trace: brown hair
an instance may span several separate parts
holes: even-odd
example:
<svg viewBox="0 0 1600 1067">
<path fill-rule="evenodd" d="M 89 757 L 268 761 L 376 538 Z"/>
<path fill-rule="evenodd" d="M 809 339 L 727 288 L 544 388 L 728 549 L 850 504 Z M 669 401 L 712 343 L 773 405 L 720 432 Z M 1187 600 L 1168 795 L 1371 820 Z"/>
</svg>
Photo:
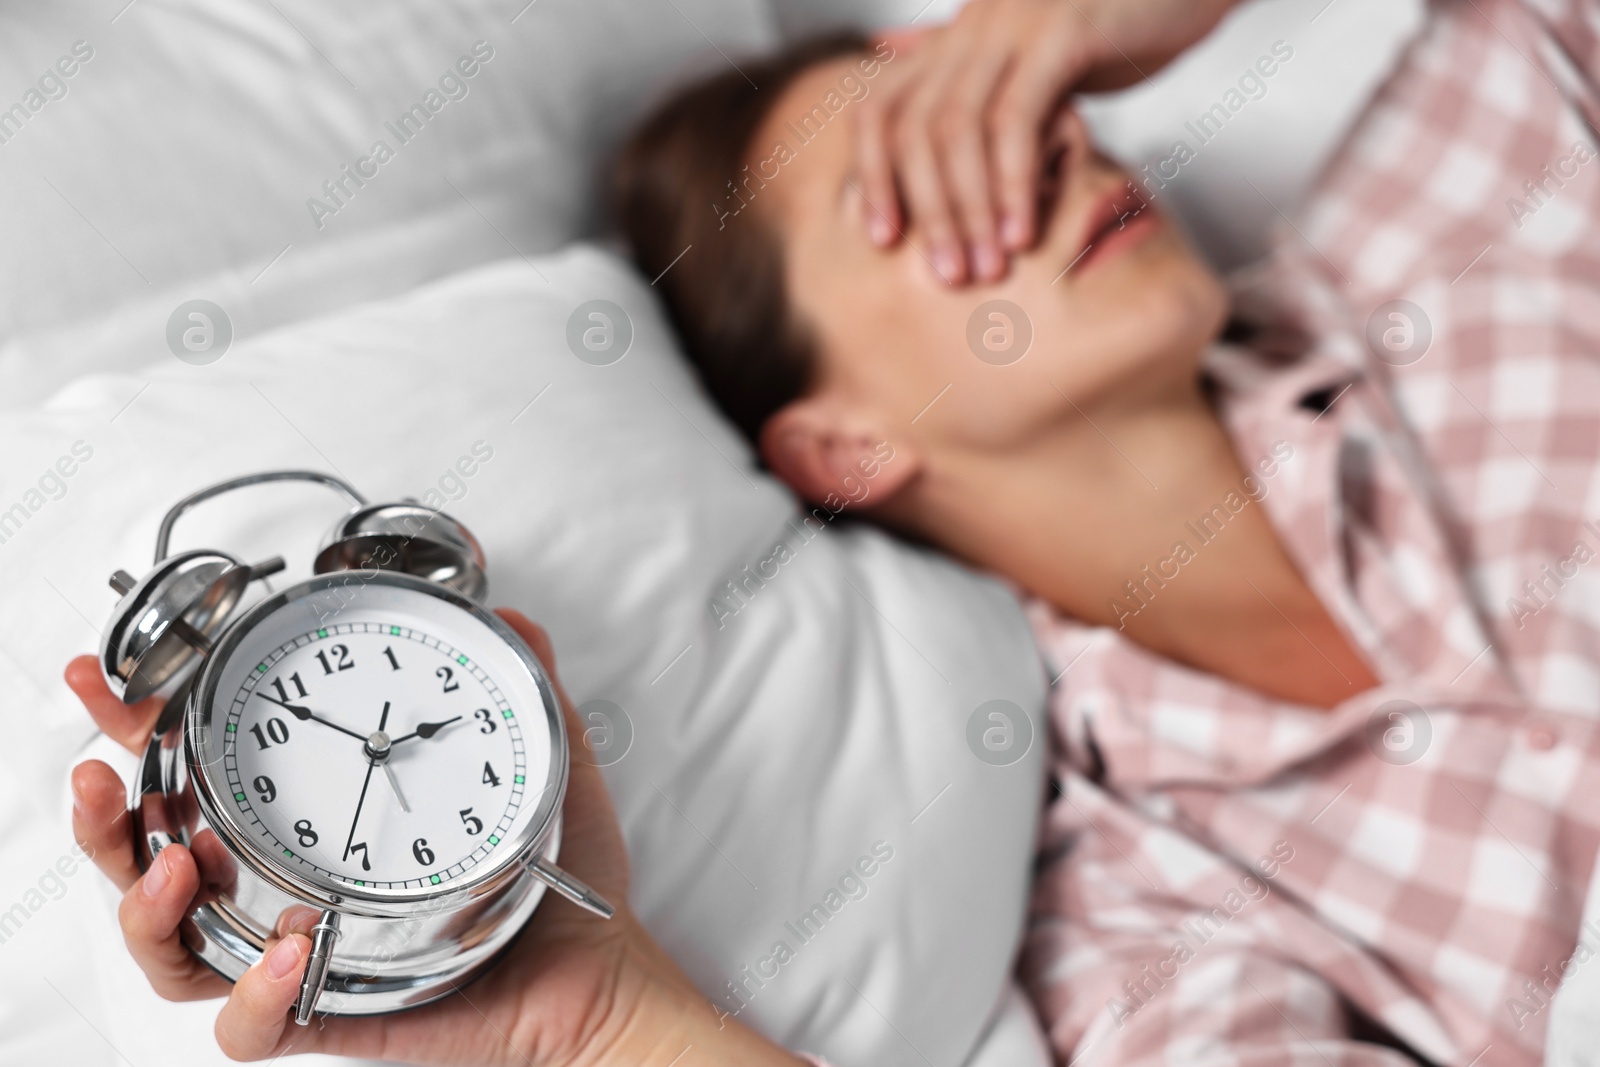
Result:
<svg viewBox="0 0 1600 1067">
<path fill-rule="evenodd" d="M 628 140 L 614 168 L 612 188 L 615 217 L 640 269 L 663 293 L 672 320 L 707 390 L 730 418 L 754 442 L 767 418 L 812 386 L 816 358 L 813 341 L 788 300 L 781 244 L 775 232 L 755 213 L 733 217 L 728 210 L 743 202 L 729 192 L 741 178 L 757 131 L 786 88 L 817 63 L 870 49 L 865 38 L 857 34 L 836 34 L 807 41 L 761 61 L 711 77 L 676 94 L 647 117 Z"/>
</svg>

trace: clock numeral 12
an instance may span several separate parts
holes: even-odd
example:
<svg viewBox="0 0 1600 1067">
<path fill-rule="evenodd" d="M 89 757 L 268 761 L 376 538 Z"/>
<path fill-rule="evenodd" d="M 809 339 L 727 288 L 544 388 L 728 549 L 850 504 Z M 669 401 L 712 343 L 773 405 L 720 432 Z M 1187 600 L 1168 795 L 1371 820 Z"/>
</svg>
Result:
<svg viewBox="0 0 1600 1067">
<path fill-rule="evenodd" d="M 349 654 L 349 648 L 343 644 L 334 644 L 330 650 L 337 662 L 337 667 L 331 665 L 327 653 L 319 650 L 315 655 L 320 662 L 326 675 L 332 675 L 336 670 L 340 671 L 352 669 L 355 665 Z"/>
</svg>

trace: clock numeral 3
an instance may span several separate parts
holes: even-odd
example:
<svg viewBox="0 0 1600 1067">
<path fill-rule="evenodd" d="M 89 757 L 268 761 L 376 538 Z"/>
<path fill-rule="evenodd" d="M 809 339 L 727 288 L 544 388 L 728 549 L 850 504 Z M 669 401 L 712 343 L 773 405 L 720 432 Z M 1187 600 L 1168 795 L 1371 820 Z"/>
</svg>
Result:
<svg viewBox="0 0 1600 1067">
<path fill-rule="evenodd" d="M 483 828 L 482 820 L 471 814 L 473 809 L 470 807 L 459 812 L 463 825 L 468 835 L 474 836 L 480 833 Z"/>
<path fill-rule="evenodd" d="M 274 717 L 267 720 L 265 733 L 260 724 L 255 725 L 250 728 L 255 737 L 262 751 L 270 747 L 272 743 L 283 744 L 289 739 L 289 732 L 285 723 L 279 718 Z"/>
<path fill-rule="evenodd" d="M 501 783 L 499 778 L 494 772 L 490 762 L 484 763 L 483 775 L 481 780 L 484 784 L 488 784 L 492 787 L 498 787 Z"/>
<path fill-rule="evenodd" d="M 268 776 L 260 775 L 253 780 L 253 787 L 260 794 L 261 803 L 272 803 L 277 796 L 275 785 Z"/>
<path fill-rule="evenodd" d="M 441 666 L 435 671 L 436 677 L 443 679 L 443 692 L 450 692 L 459 690 L 460 684 L 453 681 L 453 670 L 447 666 Z"/>
<path fill-rule="evenodd" d="M 304 848 L 309 848 L 318 844 L 319 836 L 314 830 L 309 820 L 303 819 L 296 822 L 294 826 L 300 845 Z"/>
<path fill-rule="evenodd" d="M 435 860 L 435 853 L 427 847 L 426 838 L 417 838 L 413 845 L 413 854 L 418 863 L 424 866 L 432 865 Z"/>
<path fill-rule="evenodd" d="M 315 654 L 322 666 L 326 675 L 332 675 L 336 670 L 340 671 L 352 669 L 355 665 L 349 654 L 349 650 L 345 644 L 334 644 L 330 650 L 336 662 L 336 666 L 331 664 L 327 653 L 319 651 Z"/>
<path fill-rule="evenodd" d="M 497 725 L 492 714 L 488 708 L 480 708 L 475 711 L 473 715 L 484 722 L 479 732 L 486 735 L 494 733 L 497 729 Z"/>
</svg>

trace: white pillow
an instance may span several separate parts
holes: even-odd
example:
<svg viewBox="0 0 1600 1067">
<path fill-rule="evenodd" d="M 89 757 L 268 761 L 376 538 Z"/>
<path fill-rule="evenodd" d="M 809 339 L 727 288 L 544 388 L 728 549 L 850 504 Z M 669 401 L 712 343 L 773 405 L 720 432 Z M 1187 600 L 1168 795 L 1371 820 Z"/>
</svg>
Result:
<svg viewBox="0 0 1600 1067">
<path fill-rule="evenodd" d="M 8 207 L 0 248 L 0 409 L 35 404 L 82 372 L 129 370 L 163 357 L 167 318 L 184 300 L 206 298 L 226 309 L 238 338 L 365 300 L 392 296 L 460 269 L 511 255 L 549 252 L 595 229 L 601 161 L 663 84 L 712 69 L 773 40 L 766 0 L 469 0 L 331 4 L 306 0 L 54 0 L 49 5 L 0 4 L 0 115 L 17 103 L 23 112 L 0 127 L 0 198 Z M 342 169 L 359 165 L 379 139 L 395 154 L 358 188 Z M 420 133 L 388 129 L 417 103 L 437 107 Z M 339 208 L 331 217 L 307 207 L 313 198 Z M 322 186 L 343 181 L 342 207 Z M 70 78 L 54 66 L 63 55 L 72 60 Z"/>
<path fill-rule="evenodd" d="M 1015 599 L 997 583 L 872 531 L 831 522 L 809 539 L 793 530 L 794 500 L 752 465 L 749 449 L 709 406 L 678 357 L 647 285 L 613 257 L 580 248 L 558 256 L 490 265 L 409 295 L 246 341 L 206 367 L 168 358 L 133 375 L 84 378 L 40 410 L 0 414 L 0 512 L 21 500 L 29 514 L 0 547 L 0 683 L 11 746 L 1 747 L 0 826 L 15 828 L 0 881 L 0 908 L 22 896 L 67 843 L 61 780 L 91 729 L 58 677 L 67 656 L 90 649 L 114 601 L 107 574 L 147 566 L 158 517 L 177 496 L 233 473 L 283 466 L 336 470 L 374 498 L 439 493 L 485 544 L 493 603 L 518 606 L 548 626 L 574 699 L 615 703 L 632 723 L 632 749 L 607 770 L 635 862 L 634 902 L 652 930 L 710 996 L 750 967 L 773 971 L 741 1016 L 781 1041 L 853 1064 L 961 1064 L 1005 989 L 1023 914 L 1041 786 L 1044 678 Z M 0 974 L 0 1002 L 25 1015 L 0 1026 L 0 1061 L 17 1062 L 74 1024 L 56 995 L 10 962 L 33 959 L 132 1062 L 222 1063 L 211 1042 L 210 1007 L 161 1004 L 132 970 L 101 894 L 76 891 L 26 920 Z M 178 525 L 175 548 L 210 544 L 256 558 L 281 551 L 300 574 L 340 507 L 324 490 L 282 484 L 202 507 Z M 634 335 L 625 358 L 604 367 L 580 361 L 568 347 L 569 317 L 594 298 L 625 307 Z M 1032 741 L 1022 759 L 1004 767 L 980 760 L 968 741 L 974 710 L 994 699 L 1015 704 Z M 750 565 L 769 575 L 734 615 L 710 607 L 716 592 Z M 790 928 L 816 904 L 838 905 L 819 935 L 802 943 Z M 874 870 L 858 900 L 830 897 L 863 856 Z M 75 456 L 70 477 L 41 479 L 61 455 Z M 768 962 L 781 939 L 796 955 L 780 967 Z M 786 538 L 793 558 L 762 567 Z"/>
</svg>

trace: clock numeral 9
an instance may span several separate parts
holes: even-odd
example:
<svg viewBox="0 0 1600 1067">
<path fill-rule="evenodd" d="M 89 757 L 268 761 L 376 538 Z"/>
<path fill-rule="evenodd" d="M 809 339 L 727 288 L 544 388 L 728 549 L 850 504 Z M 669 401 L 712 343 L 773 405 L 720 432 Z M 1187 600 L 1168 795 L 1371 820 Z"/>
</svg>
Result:
<svg viewBox="0 0 1600 1067">
<path fill-rule="evenodd" d="M 482 820 L 471 814 L 473 809 L 470 807 L 459 812 L 463 825 L 468 835 L 474 836 L 480 833 L 483 828 Z"/>
<path fill-rule="evenodd" d="M 453 669 L 447 666 L 441 666 L 435 671 L 435 675 L 443 680 L 443 687 L 442 691 L 446 693 L 459 690 L 460 684 L 453 681 Z"/>
<path fill-rule="evenodd" d="M 279 718 L 274 717 L 267 721 L 265 733 L 260 723 L 250 728 L 262 750 L 268 749 L 272 743 L 283 744 L 289 739 L 289 732 L 285 723 Z"/>
<path fill-rule="evenodd" d="M 480 733 L 487 735 L 495 732 L 497 728 L 494 718 L 489 709 L 485 708 L 479 708 L 474 713 L 475 717 L 481 720 L 483 724 L 480 729 Z"/>
<path fill-rule="evenodd" d="M 327 653 L 319 651 L 315 654 L 322 666 L 326 675 L 332 675 L 336 670 L 340 671 L 352 669 L 355 665 L 349 654 L 349 648 L 343 644 L 335 644 L 329 650 L 337 662 L 337 667 L 331 664 Z"/>
<path fill-rule="evenodd" d="M 260 795 L 261 803 L 272 803 L 277 796 L 275 785 L 268 776 L 260 775 L 253 780 L 253 786 Z"/>
<path fill-rule="evenodd" d="M 309 820 L 303 819 L 296 822 L 294 826 L 300 845 L 304 848 L 309 848 L 318 844 L 319 836 L 314 830 Z"/>
<path fill-rule="evenodd" d="M 424 866 L 432 865 L 435 860 L 435 853 L 427 847 L 426 838 L 417 838 L 413 845 L 413 854 L 418 863 Z"/>
</svg>

